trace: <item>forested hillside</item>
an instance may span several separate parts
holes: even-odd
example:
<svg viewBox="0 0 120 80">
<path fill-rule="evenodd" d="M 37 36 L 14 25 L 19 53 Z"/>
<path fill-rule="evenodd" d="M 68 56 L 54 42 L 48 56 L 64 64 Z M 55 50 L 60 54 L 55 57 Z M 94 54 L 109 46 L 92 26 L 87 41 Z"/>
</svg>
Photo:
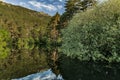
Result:
<svg viewBox="0 0 120 80">
<path fill-rule="evenodd" d="M 9 4 L 2 2 L 0 2 L 0 79 L 5 79 L 5 80 L 9 78 L 11 79 L 12 78 L 23 76 L 27 74 L 33 73 L 38 71 L 39 70 L 48 68 L 47 62 L 46 57 L 47 59 L 45 52 L 42 51 L 43 48 L 45 49 L 47 48 L 41 47 L 42 46 L 46 46 L 48 43 L 48 32 L 50 32 L 48 28 L 48 23 L 52 17 L 42 12 L 38 12 L 27 9 L 22 7 Z M 15 72 L 19 72 L 18 74 Z"/>
<path fill-rule="evenodd" d="M 48 29 L 46 28 L 51 17 L 47 14 L 34 11 L 18 6 L 13 6 L 13 5 L 2 2 L 0 2 L 0 30 L 1 28 L 0 35 L 1 33 L 0 38 L 0 44 L 1 42 L 0 49 L 0 53 L 1 51 L 0 57 L 4 58 L 6 54 L 7 55 L 9 50 L 8 47 L 11 48 L 20 48 L 24 47 L 27 48 L 29 44 L 34 44 L 39 42 L 40 45 L 40 41 L 45 41 L 45 40 L 47 36 L 47 31 Z"/>
</svg>

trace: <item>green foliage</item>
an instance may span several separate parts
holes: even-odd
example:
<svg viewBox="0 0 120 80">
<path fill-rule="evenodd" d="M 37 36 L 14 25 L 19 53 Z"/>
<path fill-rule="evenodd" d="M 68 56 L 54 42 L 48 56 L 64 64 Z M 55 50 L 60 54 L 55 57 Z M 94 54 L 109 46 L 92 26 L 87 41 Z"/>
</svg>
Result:
<svg viewBox="0 0 120 80">
<path fill-rule="evenodd" d="M 77 59 L 71 59 L 71 58 L 64 55 L 63 54 L 60 58 L 59 65 L 59 67 L 58 67 L 62 76 L 65 80 L 81 80 L 79 79 L 84 80 L 119 80 L 119 73 L 120 63 L 109 63 L 109 64 L 105 62 L 99 62 L 85 61 L 81 61 Z M 108 75 L 109 73 L 111 75 Z M 108 71 L 108 74 L 107 73 Z"/>
<path fill-rule="evenodd" d="M 44 13 L 34 11 L 18 6 L 13 6 L 13 5 L 2 2 L 0 2 L 0 26 L 3 26 L 0 29 L 0 45 L 1 43 L 0 48 L 0 61 L 4 60 L 2 59 L 10 58 L 10 54 L 12 56 L 16 55 L 12 52 L 19 50 L 27 49 L 31 50 L 32 49 L 37 45 L 38 46 L 45 45 L 47 45 L 43 43 L 48 43 L 47 40 L 48 39 L 47 32 L 50 30 L 47 30 L 47 25 L 51 17 L 48 15 Z M 21 54 L 17 53 L 15 54 L 19 55 Z M 1 66 L 1 62 L 0 64 Z"/>
<path fill-rule="evenodd" d="M 0 2 L 0 26 L 4 27 L 10 35 L 11 39 L 12 42 L 10 43 L 11 47 L 12 48 L 16 49 L 17 48 L 21 49 L 24 48 L 29 48 L 29 44 L 32 48 L 34 46 L 32 45 L 36 43 L 39 44 L 39 41 L 43 40 L 46 35 L 47 38 L 47 25 L 51 17 L 48 15 L 47 14 L 34 11 L 18 6 L 13 6 L 13 5 L 2 2 Z"/>
<path fill-rule="evenodd" d="M 6 56 L 10 53 L 10 49 L 8 47 L 8 41 L 10 44 L 10 36 L 8 32 L 4 29 L 0 28 L 0 59 L 3 58 L 8 57 Z"/>
<path fill-rule="evenodd" d="M 61 28 L 62 27 L 58 26 L 58 24 L 60 20 L 60 14 L 57 12 L 51 19 L 48 25 L 48 36 L 51 43 L 55 48 L 57 45 L 58 40 L 59 36 L 59 32 Z"/>
<path fill-rule="evenodd" d="M 45 50 L 49 48 L 51 48 L 52 47 L 48 45 L 52 42 L 49 41 L 48 32 L 52 31 L 51 30 L 47 28 L 48 23 L 51 17 L 48 15 L 47 14 L 34 11 L 18 6 L 13 6 L 13 5 L 2 2 L 0 2 L 0 26 L 2 26 L 0 29 L 0 79 L 5 79 L 10 78 L 10 79 L 24 76 L 28 74 L 34 73 L 42 70 L 45 69 L 49 68 L 47 61 L 47 54 L 42 50 Z M 57 18 L 59 18 L 58 16 Z M 17 73 L 18 72 L 20 73 Z"/>
<path fill-rule="evenodd" d="M 80 13 L 75 15 L 73 18 L 69 23 L 68 27 L 63 30 L 62 29 L 63 38 L 62 36 L 63 43 L 61 49 L 62 52 L 63 50 L 63 53 L 74 58 L 76 57 L 81 60 L 85 60 L 90 61 L 88 60 L 100 61 L 106 60 L 105 61 L 113 62 L 115 61 L 120 62 L 120 39 L 120 18 L 120 1 L 118 0 L 111 0 L 102 4 L 101 4 L 93 9 L 90 9 L 85 12 Z"/>
<path fill-rule="evenodd" d="M 13 51 L 14 55 L 10 55 L 10 57 L 9 57 L 4 60 L 0 62 L 0 79 L 3 80 L 8 80 L 6 79 L 10 80 L 15 78 L 19 78 L 27 75 L 30 74 L 39 72 L 43 70 L 49 69 L 49 67 L 47 61 L 48 63 L 47 58 L 46 52 L 45 54 L 42 50 L 35 48 L 31 50 L 26 49 L 22 49 Z"/>
<path fill-rule="evenodd" d="M 97 2 L 96 0 L 67 0 L 66 3 L 65 7 L 65 11 L 62 16 L 61 16 L 59 25 L 64 28 L 65 27 L 66 27 L 69 21 L 70 20 L 71 20 L 75 13 L 82 12 L 86 10 L 90 7 L 94 6 Z"/>
</svg>

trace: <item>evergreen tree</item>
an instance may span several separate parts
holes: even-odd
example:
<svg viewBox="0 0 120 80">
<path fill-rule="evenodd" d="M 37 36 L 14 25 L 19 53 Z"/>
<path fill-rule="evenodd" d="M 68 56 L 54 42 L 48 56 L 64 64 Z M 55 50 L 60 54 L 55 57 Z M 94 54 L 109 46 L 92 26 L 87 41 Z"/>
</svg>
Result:
<svg viewBox="0 0 120 80">
<path fill-rule="evenodd" d="M 58 24 L 60 20 L 60 14 L 57 12 L 51 19 L 50 23 L 48 25 L 49 29 L 48 27 L 49 31 L 48 34 L 52 42 L 56 43 L 57 39 L 59 35 L 59 31 Z M 55 44 L 54 43 L 54 45 L 55 45 Z"/>
<path fill-rule="evenodd" d="M 67 24 L 70 19 L 71 19 L 74 14 L 78 12 L 82 12 L 86 10 L 87 8 L 92 6 L 96 4 L 97 1 L 95 0 L 67 0 L 66 2 L 65 9 L 65 13 L 61 16 L 60 21 L 60 26 L 62 26 L 64 28 Z"/>
<path fill-rule="evenodd" d="M 58 59 L 58 48 L 59 40 L 58 42 L 59 38 L 59 34 L 60 26 L 58 26 L 58 24 L 60 20 L 60 14 L 57 12 L 51 19 L 50 23 L 48 25 L 49 32 L 48 33 L 49 37 L 50 41 L 49 39 L 50 43 L 50 50 L 48 55 L 49 57 L 49 65 L 54 68 L 51 68 L 54 70 L 56 70 L 57 66 L 56 67 L 56 63 Z M 53 67 L 55 66 L 56 68 Z M 52 66 L 51 64 L 52 62 Z M 59 72 L 59 71 L 58 70 L 58 72 Z"/>
</svg>

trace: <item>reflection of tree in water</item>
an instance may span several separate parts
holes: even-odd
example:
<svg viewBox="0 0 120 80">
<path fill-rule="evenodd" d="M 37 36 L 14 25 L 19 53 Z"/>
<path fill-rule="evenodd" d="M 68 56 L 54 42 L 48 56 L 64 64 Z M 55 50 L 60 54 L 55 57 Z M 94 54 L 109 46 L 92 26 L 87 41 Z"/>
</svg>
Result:
<svg viewBox="0 0 120 80">
<path fill-rule="evenodd" d="M 50 50 L 50 54 L 48 54 L 48 64 L 52 70 L 56 75 L 59 75 L 60 73 L 58 67 L 58 49 L 57 48 L 55 49 L 51 51 Z"/>
<path fill-rule="evenodd" d="M 62 56 L 59 61 L 60 62 L 59 65 L 60 72 L 64 79 L 67 80 L 120 80 L 120 64 L 117 63 L 116 65 L 116 63 L 108 64 L 101 62 L 97 63 L 96 61 L 96 63 L 92 62 L 80 62 L 80 61 L 76 59 L 72 59 L 68 57 L 64 56 Z"/>
<path fill-rule="evenodd" d="M 0 64 L 1 65 L 0 68 L 0 79 L 14 78 L 26 76 L 26 75 L 38 72 L 42 70 L 48 69 L 49 67 L 47 61 L 47 57 L 44 51 L 43 51 L 39 49 L 35 48 L 32 50 L 23 49 L 21 50 L 16 50 L 12 51 L 12 54 Z"/>
</svg>

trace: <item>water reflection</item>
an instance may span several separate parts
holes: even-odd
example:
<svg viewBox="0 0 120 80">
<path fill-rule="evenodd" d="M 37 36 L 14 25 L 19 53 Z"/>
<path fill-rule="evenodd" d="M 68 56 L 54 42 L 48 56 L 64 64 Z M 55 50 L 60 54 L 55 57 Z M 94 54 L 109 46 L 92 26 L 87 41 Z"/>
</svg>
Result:
<svg viewBox="0 0 120 80">
<path fill-rule="evenodd" d="M 56 76 L 52 71 L 50 68 L 49 70 L 42 72 L 37 73 L 29 75 L 25 77 L 17 79 L 11 79 L 14 80 L 63 80 L 62 76 L 60 75 Z"/>
<path fill-rule="evenodd" d="M 90 62 L 80 62 L 80 61 L 76 59 L 72 59 L 68 57 L 64 56 L 62 56 L 59 61 L 60 63 L 59 62 L 59 67 L 61 74 L 65 80 L 120 80 L 120 63 L 118 63 L 108 64 L 104 62 L 105 63 L 101 62 L 97 63 L 96 61 L 96 63 Z"/>
<path fill-rule="evenodd" d="M 26 49 L 16 50 L 12 51 L 12 54 L 6 59 L 0 62 L 0 80 L 5 79 L 5 80 L 9 79 L 13 79 L 23 77 L 32 74 L 35 76 L 39 77 L 39 79 L 38 80 L 41 78 L 48 78 L 44 80 L 50 80 L 51 78 L 55 78 L 52 80 L 57 80 L 57 76 L 59 76 L 59 74 L 61 74 L 63 78 L 59 79 L 58 80 L 62 80 L 62 79 L 67 80 L 120 80 L 120 63 L 116 63 L 108 64 L 105 62 L 96 62 L 96 63 L 91 61 L 89 62 L 82 62 L 77 59 L 72 59 L 63 55 L 60 57 L 58 61 L 53 61 L 48 59 L 48 56 L 44 50 L 37 48 L 33 48 L 32 50 Z M 50 69 L 51 67 L 52 71 L 47 69 Z M 38 73 L 41 71 L 43 71 L 42 73 Z M 31 77 L 30 77 L 31 79 L 33 78 Z M 47 70 L 49 71 L 44 71 Z M 50 75 L 51 74 L 53 75 Z"/>
<path fill-rule="evenodd" d="M 12 52 L 10 56 L 6 59 L 2 61 L 1 60 L 0 67 L 0 80 L 3 79 L 10 79 L 22 77 L 30 74 L 36 73 L 40 71 L 49 69 L 48 62 L 47 64 L 48 60 L 47 62 L 47 56 L 44 50 L 37 48 L 35 48 L 31 50 L 27 49 L 23 49 L 19 50 L 20 49 L 14 50 L 12 50 Z"/>
</svg>

